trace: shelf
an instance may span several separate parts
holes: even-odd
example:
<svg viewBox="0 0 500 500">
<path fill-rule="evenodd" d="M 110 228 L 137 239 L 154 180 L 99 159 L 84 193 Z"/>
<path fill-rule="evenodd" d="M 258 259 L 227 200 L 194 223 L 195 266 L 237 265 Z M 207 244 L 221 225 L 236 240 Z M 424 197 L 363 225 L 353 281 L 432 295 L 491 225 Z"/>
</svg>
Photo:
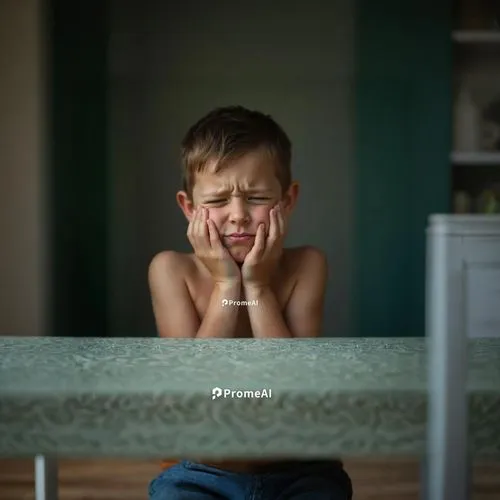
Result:
<svg viewBox="0 0 500 500">
<path fill-rule="evenodd" d="M 496 43 L 500 44 L 500 31 L 489 30 L 477 31 L 472 31 L 465 30 L 461 31 L 452 31 L 452 40 L 459 43 Z"/>
<path fill-rule="evenodd" d="M 456 151 L 451 153 L 451 161 L 456 165 L 500 165 L 500 152 L 464 152 Z"/>
</svg>

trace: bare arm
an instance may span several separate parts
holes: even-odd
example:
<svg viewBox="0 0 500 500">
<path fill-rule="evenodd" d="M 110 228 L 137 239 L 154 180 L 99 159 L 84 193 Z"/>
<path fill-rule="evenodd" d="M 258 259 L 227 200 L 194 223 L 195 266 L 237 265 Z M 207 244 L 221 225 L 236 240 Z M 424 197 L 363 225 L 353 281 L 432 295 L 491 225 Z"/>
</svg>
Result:
<svg viewBox="0 0 500 500">
<path fill-rule="evenodd" d="M 306 251 L 303 261 L 298 274 L 298 279 L 285 311 L 285 320 L 291 331 L 294 337 L 317 337 L 321 334 L 326 286 L 328 275 L 328 268 L 326 256 L 320 250 L 310 247 Z"/>
<path fill-rule="evenodd" d="M 271 287 L 245 288 L 247 300 L 258 300 L 258 305 L 247 307 L 254 337 L 261 338 L 317 337 L 321 333 L 324 299 L 327 275 L 327 263 L 324 254 L 315 248 L 308 248 L 305 252 L 298 274 L 297 281 L 283 316 L 276 297 Z"/>
<path fill-rule="evenodd" d="M 274 292 L 269 285 L 263 287 L 249 287 L 245 288 L 246 300 L 251 301 L 257 301 L 257 305 L 248 306 L 248 313 L 254 338 L 290 338 L 293 336 L 286 324 L 277 299 Z"/>
<path fill-rule="evenodd" d="M 204 318 L 196 336 L 199 338 L 231 338 L 235 337 L 235 332 L 238 316 L 238 308 L 231 305 L 222 306 L 222 299 L 237 301 L 241 298 L 241 285 L 238 283 L 234 285 L 216 284 L 212 292 L 208 308 Z"/>
<path fill-rule="evenodd" d="M 164 252 L 157 255 L 150 264 L 148 276 L 154 314 L 159 336 L 173 338 L 228 338 L 233 337 L 237 321 L 238 311 L 236 307 L 222 306 L 222 299 L 240 300 L 241 288 L 239 283 L 232 285 L 219 284 L 215 285 L 206 314 L 201 323 L 191 297 L 183 273 L 179 270 L 183 268 L 178 255 L 173 252 Z"/>
</svg>

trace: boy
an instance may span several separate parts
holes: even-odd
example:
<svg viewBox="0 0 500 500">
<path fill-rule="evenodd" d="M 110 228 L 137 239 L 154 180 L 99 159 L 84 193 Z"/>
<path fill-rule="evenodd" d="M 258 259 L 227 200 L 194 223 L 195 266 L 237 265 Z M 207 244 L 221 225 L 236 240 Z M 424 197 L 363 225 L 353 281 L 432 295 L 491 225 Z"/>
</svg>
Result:
<svg viewBox="0 0 500 500">
<path fill-rule="evenodd" d="M 193 125 L 183 140 L 182 157 L 184 171 L 183 190 L 177 193 L 177 202 L 189 222 L 187 236 L 194 250 L 190 255 L 167 250 L 155 256 L 149 267 L 149 280 L 155 319 L 160 336 L 171 338 L 294 338 L 315 337 L 320 335 L 328 264 L 323 253 L 311 246 L 283 249 L 288 220 L 297 200 L 299 185 L 291 180 L 291 144 L 286 134 L 271 117 L 237 106 L 216 109 Z M 150 500 L 255 499 L 346 500 L 352 496 L 349 478 L 338 461 L 252 462 L 227 462 L 207 465 L 184 461 L 168 469 L 150 484 Z M 222 306 L 223 299 L 258 304 L 246 306 Z"/>
</svg>

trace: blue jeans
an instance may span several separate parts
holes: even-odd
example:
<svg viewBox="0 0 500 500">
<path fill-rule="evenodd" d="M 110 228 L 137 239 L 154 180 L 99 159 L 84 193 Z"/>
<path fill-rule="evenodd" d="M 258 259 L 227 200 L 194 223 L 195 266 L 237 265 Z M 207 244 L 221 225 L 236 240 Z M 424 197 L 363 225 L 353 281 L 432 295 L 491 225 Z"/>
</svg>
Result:
<svg viewBox="0 0 500 500">
<path fill-rule="evenodd" d="M 227 471 L 214 467 L 188 461 L 182 461 L 163 472 L 149 484 L 149 500 L 350 500 L 352 496 L 351 481 L 341 465 L 330 461 L 298 462 L 286 469 L 269 472 L 250 473 L 239 473 Z"/>
</svg>

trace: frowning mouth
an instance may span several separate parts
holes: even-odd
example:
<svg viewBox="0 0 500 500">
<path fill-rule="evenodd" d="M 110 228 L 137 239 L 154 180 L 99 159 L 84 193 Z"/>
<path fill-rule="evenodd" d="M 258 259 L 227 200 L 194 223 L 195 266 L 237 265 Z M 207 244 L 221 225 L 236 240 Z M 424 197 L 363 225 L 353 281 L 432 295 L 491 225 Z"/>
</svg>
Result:
<svg viewBox="0 0 500 500">
<path fill-rule="evenodd" d="M 231 242 L 247 242 L 253 239 L 254 237 L 255 236 L 249 233 L 234 233 L 226 236 L 226 239 L 230 241 Z"/>
</svg>

